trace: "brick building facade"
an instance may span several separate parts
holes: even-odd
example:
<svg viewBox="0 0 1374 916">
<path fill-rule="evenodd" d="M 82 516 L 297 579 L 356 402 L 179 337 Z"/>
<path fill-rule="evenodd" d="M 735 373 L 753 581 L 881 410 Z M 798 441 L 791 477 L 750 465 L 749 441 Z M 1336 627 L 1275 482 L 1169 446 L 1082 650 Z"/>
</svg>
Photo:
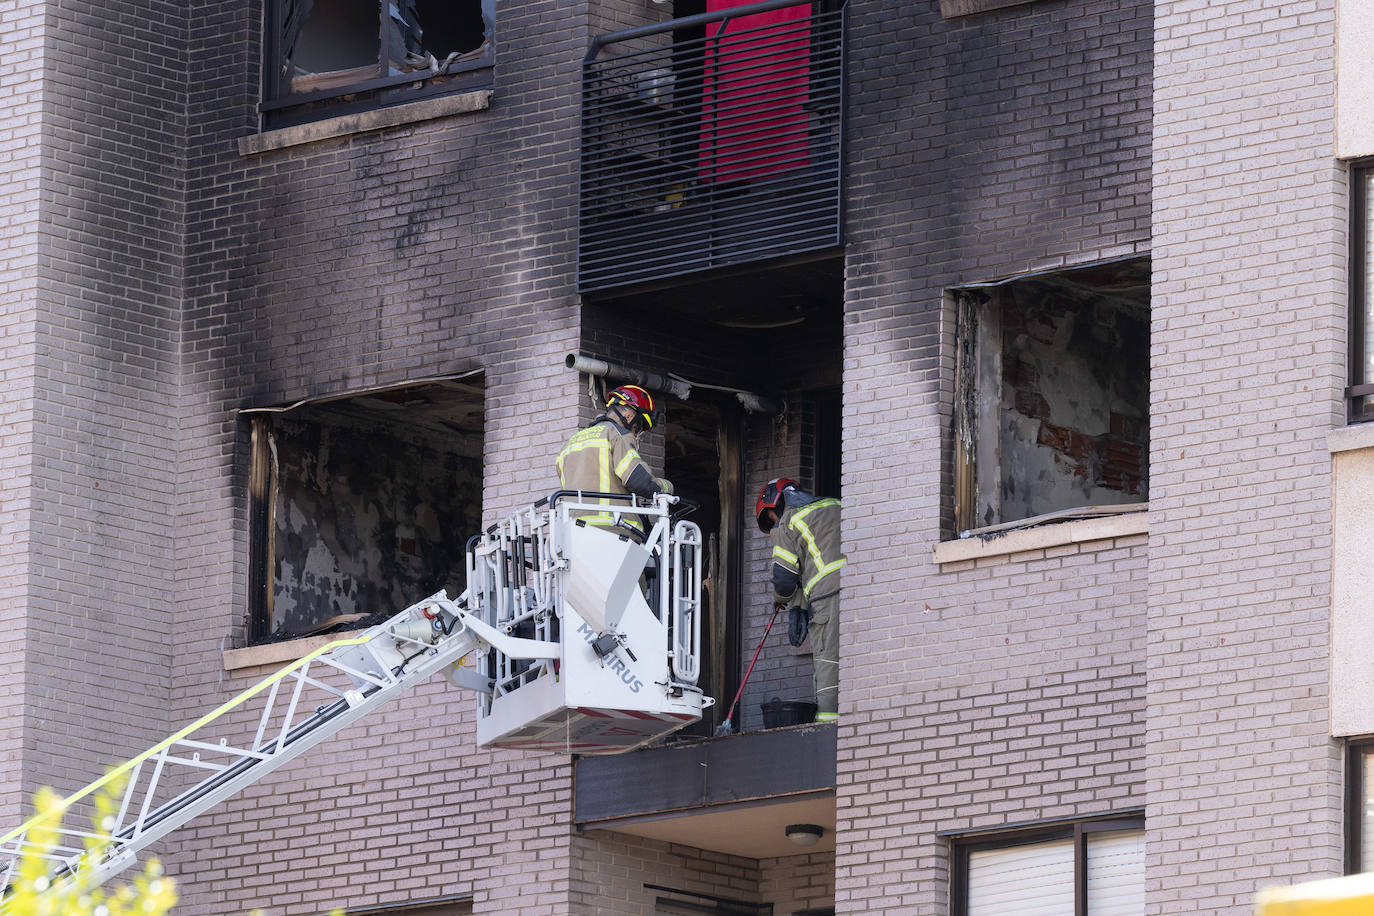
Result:
<svg viewBox="0 0 1374 916">
<path fill-rule="evenodd" d="M 1367 630 L 1358 508 L 1374 441 L 1355 423 L 1363 376 L 1348 368 L 1356 223 L 1350 188 L 1373 152 L 1348 78 L 1338 111 L 1338 30 L 1374 30 L 1349 1 L 1191 3 L 1144 0 L 851 0 L 806 7 L 806 92 L 837 106 L 833 123 L 800 104 L 809 133 L 740 180 L 738 142 L 706 138 L 728 61 L 682 63 L 734 4 L 714 0 L 405 4 L 382 16 L 380 69 L 307 56 L 379 38 L 346 18 L 371 2 L 1 2 L 5 244 L 0 539 L 2 811 L 16 824 L 37 786 L 73 790 L 327 638 L 310 632 L 333 614 L 370 613 L 377 594 L 453 583 L 432 505 L 472 506 L 486 525 L 557 487 L 553 458 L 570 432 L 596 414 L 607 383 L 565 365 L 574 353 L 691 385 L 643 445 L 646 456 L 696 502 L 711 545 L 710 718 L 666 745 L 600 760 L 477 748 L 471 696 L 432 682 L 200 818 L 159 851 L 180 883 L 184 914 L 457 913 L 907 913 L 937 916 L 1079 912 L 1246 914 L 1257 888 L 1366 867 L 1350 838 L 1374 721 L 1355 651 Z M 753 496 L 780 474 L 844 502 L 840 723 L 763 730 L 762 703 L 810 698 L 811 654 L 772 631 L 734 717 L 743 733 L 712 740 L 773 611 Z M 587 59 L 623 67 L 632 99 L 600 108 Z M 790 105 L 797 44 L 765 65 L 767 104 Z M 398 61 L 405 15 L 430 16 L 427 65 Z M 838 235 L 785 248 L 790 227 L 814 219 Z M 781 829 L 799 821 L 824 828 L 818 847 L 793 847 Z M 607 218 L 595 203 L 639 194 L 652 205 Z M 588 241 L 606 225 L 628 225 L 603 252 Z M 454 479 L 442 498 L 415 494 L 441 473 Z M 675 135 L 644 125 L 688 110 Z M 770 197 L 793 209 L 767 224 Z M 764 219 L 756 249 L 740 227 Z"/>
</svg>

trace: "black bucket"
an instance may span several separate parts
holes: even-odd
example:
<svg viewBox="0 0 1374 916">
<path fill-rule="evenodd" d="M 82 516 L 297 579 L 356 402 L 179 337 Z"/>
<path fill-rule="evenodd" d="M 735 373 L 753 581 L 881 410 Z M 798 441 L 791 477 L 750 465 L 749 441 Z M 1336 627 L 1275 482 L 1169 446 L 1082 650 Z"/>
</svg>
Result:
<svg viewBox="0 0 1374 916">
<path fill-rule="evenodd" d="M 761 704 L 764 727 L 768 729 L 809 723 L 814 720 L 818 706 L 815 702 L 792 701 L 783 701 L 775 697 L 770 701 Z"/>
</svg>

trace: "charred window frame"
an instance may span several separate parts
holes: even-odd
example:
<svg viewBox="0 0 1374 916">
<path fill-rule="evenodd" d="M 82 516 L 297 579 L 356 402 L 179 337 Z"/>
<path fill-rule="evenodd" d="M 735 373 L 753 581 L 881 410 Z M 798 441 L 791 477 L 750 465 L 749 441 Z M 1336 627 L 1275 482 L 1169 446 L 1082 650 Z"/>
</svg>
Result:
<svg viewBox="0 0 1374 916">
<path fill-rule="evenodd" d="M 249 408 L 244 413 L 250 427 L 248 479 L 248 595 L 245 636 L 252 645 L 370 624 L 442 588 L 455 595 L 465 587 L 467 538 L 481 527 L 484 383 L 476 372 L 459 376 L 280 407 Z"/>
<path fill-rule="evenodd" d="M 264 88 L 261 108 L 266 128 L 277 128 L 491 85 L 493 60 L 494 0 L 268 0 L 264 7 Z"/>
<path fill-rule="evenodd" d="M 970 868 L 973 857 L 982 852 L 1005 851 L 1051 844 L 1071 844 L 1072 856 L 1071 876 L 1067 875 L 1071 888 L 1075 916 L 1091 916 L 1093 909 L 1090 897 L 1091 858 L 1096 840 L 1103 840 L 1107 834 L 1138 836 L 1143 843 L 1145 824 L 1144 815 L 1131 814 L 1070 822 L 1064 822 L 977 835 L 946 835 L 952 845 L 951 916 L 984 916 L 985 910 L 970 898 Z M 1144 875 L 1142 854 L 1140 862 L 1140 897 L 1143 915 Z M 999 908 L 996 912 L 1012 912 Z"/>
<path fill-rule="evenodd" d="M 1348 741 L 1346 755 L 1345 870 L 1348 875 L 1374 870 L 1374 797 L 1370 796 L 1374 789 L 1374 737 L 1365 737 Z"/>
<path fill-rule="evenodd" d="M 1142 256 L 949 290 L 952 390 L 946 451 L 947 536 L 1025 524 L 1130 509 L 1148 501 L 1149 318 L 1149 259 Z"/>
<path fill-rule="evenodd" d="M 1348 422 L 1355 423 L 1374 420 L 1374 279 L 1371 275 L 1374 270 L 1374 233 L 1371 221 L 1370 201 L 1374 198 L 1374 159 L 1362 159 L 1351 166 L 1351 207 L 1349 304 L 1349 385 L 1346 390 Z"/>
</svg>

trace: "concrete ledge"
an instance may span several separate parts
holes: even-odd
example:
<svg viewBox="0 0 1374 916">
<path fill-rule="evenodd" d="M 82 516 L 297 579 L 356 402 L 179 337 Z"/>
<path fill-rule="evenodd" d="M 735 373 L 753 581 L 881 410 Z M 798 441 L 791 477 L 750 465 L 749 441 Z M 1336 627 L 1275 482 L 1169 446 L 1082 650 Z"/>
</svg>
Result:
<svg viewBox="0 0 1374 916">
<path fill-rule="evenodd" d="M 224 650 L 222 654 L 224 669 L 228 671 L 271 665 L 279 666 L 296 660 L 333 640 L 340 638 L 339 634 L 331 634 L 303 638 L 289 641 L 235 649 Z"/>
<path fill-rule="evenodd" d="M 1117 515 L 1058 522 L 1031 528 L 1015 529 L 984 537 L 976 536 L 938 543 L 933 550 L 933 558 L 936 565 L 1003 555 L 1149 533 L 1148 511 L 1133 510 Z"/>
<path fill-rule="evenodd" d="M 306 124 L 251 135 L 239 138 L 239 154 L 247 156 L 337 137 L 384 129 L 404 124 L 484 110 L 490 107 L 492 90 L 486 89 L 436 97 L 405 104 L 316 121 Z"/>
<path fill-rule="evenodd" d="M 942 18 L 949 19 L 979 14 L 1003 8 L 1021 5 L 1033 2 L 1036 0 L 940 0 L 940 10 Z"/>
<path fill-rule="evenodd" d="M 1333 429 L 1329 432 L 1327 440 L 1328 448 L 1332 453 L 1336 453 L 1374 447 L 1374 423 L 1363 423 Z"/>
</svg>

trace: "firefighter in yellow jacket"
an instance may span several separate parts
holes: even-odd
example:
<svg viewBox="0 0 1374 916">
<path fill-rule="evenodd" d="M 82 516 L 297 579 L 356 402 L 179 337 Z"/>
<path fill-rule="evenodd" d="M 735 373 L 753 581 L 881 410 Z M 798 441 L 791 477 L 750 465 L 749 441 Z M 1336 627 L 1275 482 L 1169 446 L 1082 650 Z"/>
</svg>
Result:
<svg viewBox="0 0 1374 916">
<path fill-rule="evenodd" d="M 574 434 L 557 457 L 557 468 L 562 488 L 568 490 L 634 495 L 648 499 L 661 492 L 673 494 L 673 486 L 667 479 L 654 477 L 637 450 L 638 437 L 653 426 L 656 414 L 653 397 L 640 386 L 626 385 L 614 389 L 608 394 L 605 412 L 590 425 Z M 616 508 L 628 503 L 602 498 L 606 511 L 581 514 L 587 524 L 595 524 L 642 540 L 645 533 L 641 520 L 632 514 L 617 518 Z"/>
<path fill-rule="evenodd" d="M 756 503 L 756 515 L 760 529 L 769 534 L 773 546 L 771 572 L 775 601 L 780 605 L 790 603 L 789 642 L 798 647 L 810 631 L 818 721 L 838 720 L 838 645 L 840 572 L 847 560 L 840 551 L 840 500 L 807 494 L 788 478 L 777 478 L 764 486 Z"/>
</svg>

